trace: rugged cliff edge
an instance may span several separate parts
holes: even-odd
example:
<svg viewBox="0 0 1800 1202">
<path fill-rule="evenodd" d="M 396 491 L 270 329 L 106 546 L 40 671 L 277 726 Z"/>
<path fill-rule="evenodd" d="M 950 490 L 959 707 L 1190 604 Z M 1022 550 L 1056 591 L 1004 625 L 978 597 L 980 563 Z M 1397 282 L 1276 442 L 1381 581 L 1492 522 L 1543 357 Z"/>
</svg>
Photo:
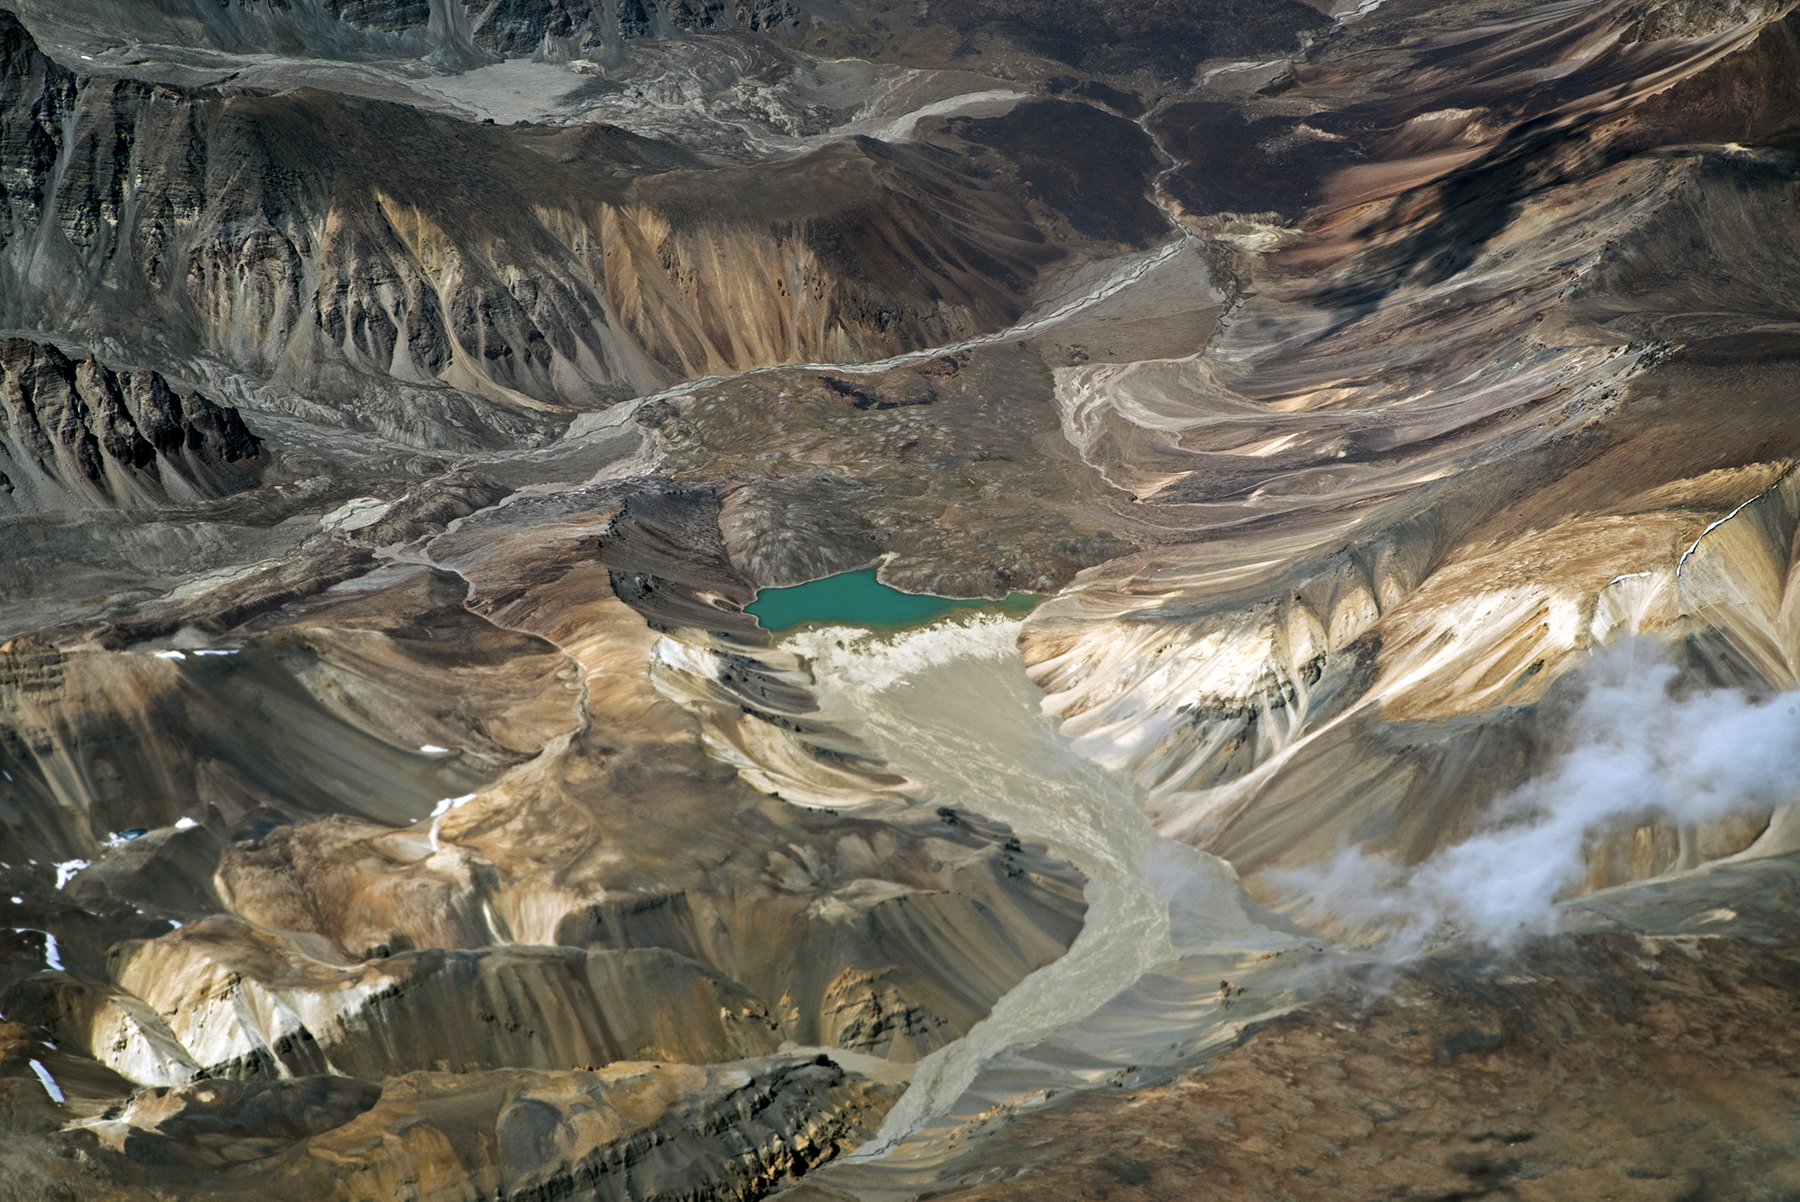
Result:
<svg viewBox="0 0 1800 1202">
<path fill-rule="evenodd" d="M 253 487 L 266 456 L 236 410 L 218 405 L 198 392 L 176 393 L 154 370 L 116 373 L 92 358 L 73 361 L 52 345 L 16 338 L 0 340 L 0 421 L 5 422 L 0 452 L 11 472 L 0 471 L 0 504 L 15 512 L 37 513 L 95 507 L 148 508 L 207 500 Z"/>
</svg>

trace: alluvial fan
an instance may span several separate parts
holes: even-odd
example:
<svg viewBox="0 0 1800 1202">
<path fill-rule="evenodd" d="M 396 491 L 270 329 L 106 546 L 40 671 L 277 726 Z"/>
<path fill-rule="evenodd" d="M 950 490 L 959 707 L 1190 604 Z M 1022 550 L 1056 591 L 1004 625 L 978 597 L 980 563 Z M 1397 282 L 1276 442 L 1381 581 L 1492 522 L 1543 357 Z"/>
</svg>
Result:
<svg viewBox="0 0 1800 1202">
<path fill-rule="evenodd" d="M 0 0 L 0 307 L 0 1197 L 82 1199 L 509 1199 L 1487 1198 L 1777 1201 L 1800 1187 L 1800 283 L 1800 7 L 1788 0 L 963 0 L 158 0 Z"/>
</svg>

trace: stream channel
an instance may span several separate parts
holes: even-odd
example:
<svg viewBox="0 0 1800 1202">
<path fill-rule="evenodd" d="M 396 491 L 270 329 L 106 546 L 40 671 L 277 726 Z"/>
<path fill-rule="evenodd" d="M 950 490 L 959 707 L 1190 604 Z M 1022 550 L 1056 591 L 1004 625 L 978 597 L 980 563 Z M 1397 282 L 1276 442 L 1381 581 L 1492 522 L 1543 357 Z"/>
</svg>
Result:
<svg viewBox="0 0 1800 1202">
<path fill-rule="evenodd" d="M 1292 969 L 1312 959 L 1313 949 L 1298 934 L 1272 927 L 1243 894 L 1229 863 L 1158 835 L 1144 815 L 1136 783 L 1077 754 L 1043 710 L 1016 648 L 1021 617 L 991 612 L 957 615 L 897 633 L 817 624 L 789 635 L 784 645 L 809 660 L 824 718 L 862 737 L 895 770 L 926 786 L 922 805 L 950 804 L 1007 823 L 1023 838 L 1041 842 L 1087 875 L 1085 928 L 1066 954 L 1019 983 L 965 1037 L 925 1057 L 875 1141 L 810 1180 L 870 1198 L 909 1196 L 914 1179 L 955 1155 L 974 1120 L 1037 1103 L 1064 1090 L 1144 1079 L 1233 1042 L 1246 1023 L 1291 1005 Z M 1220 997 L 1223 978 L 1243 992 Z"/>
</svg>

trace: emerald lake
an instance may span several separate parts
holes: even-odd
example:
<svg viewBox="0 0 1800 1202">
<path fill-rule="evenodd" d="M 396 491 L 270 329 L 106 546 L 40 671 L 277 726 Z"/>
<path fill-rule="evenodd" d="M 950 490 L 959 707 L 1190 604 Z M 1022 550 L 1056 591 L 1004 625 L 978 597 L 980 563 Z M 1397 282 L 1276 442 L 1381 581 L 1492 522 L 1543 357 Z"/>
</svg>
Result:
<svg viewBox="0 0 1800 1202">
<path fill-rule="evenodd" d="M 926 624 L 956 609 L 990 609 L 1002 612 L 1024 612 L 1035 606 L 1040 599 L 1037 595 L 1016 592 L 1001 600 L 980 599 L 966 600 L 903 592 L 878 582 L 876 569 L 872 568 L 842 573 L 793 587 L 763 589 L 746 610 L 771 632 L 783 632 L 809 623 L 858 626 L 878 630 L 896 630 Z"/>
</svg>

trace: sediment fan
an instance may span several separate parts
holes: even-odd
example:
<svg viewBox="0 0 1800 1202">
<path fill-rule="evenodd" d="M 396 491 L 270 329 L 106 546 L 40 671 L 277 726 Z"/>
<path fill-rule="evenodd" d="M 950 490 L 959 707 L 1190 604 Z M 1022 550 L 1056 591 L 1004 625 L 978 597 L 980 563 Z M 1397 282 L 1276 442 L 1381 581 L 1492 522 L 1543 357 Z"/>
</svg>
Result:
<svg viewBox="0 0 1800 1202">
<path fill-rule="evenodd" d="M 1800 15 L 1783 1 L 967 0 L 429 0 L 14 0 L 0 35 L 0 1197 L 135 1199 L 1491 1197 L 1775 1200 L 1800 1192 L 1800 921 L 1800 369 Z M 874 568 L 856 587 L 999 601 L 934 620 L 763 628 L 757 594 Z"/>
</svg>

